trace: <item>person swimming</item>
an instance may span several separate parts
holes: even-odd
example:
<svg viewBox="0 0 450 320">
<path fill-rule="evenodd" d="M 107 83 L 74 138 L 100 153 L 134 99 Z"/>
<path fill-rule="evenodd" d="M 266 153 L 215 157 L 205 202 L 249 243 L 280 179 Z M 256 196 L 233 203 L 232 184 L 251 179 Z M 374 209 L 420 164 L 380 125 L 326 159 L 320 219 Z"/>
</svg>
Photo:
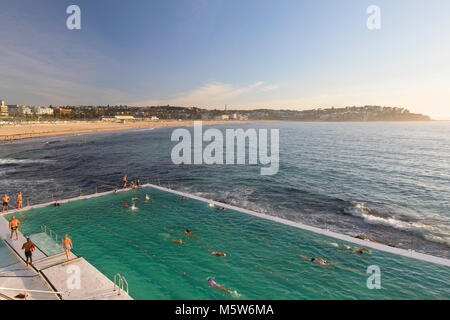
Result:
<svg viewBox="0 0 450 320">
<path fill-rule="evenodd" d="M 355 250 L 352 252 L 357 253 L 361 255 L 365 253 L 363 252 L 367 252 L 369 254 L 372 252 L 366 248 L 361 248 L 356 250 Z"/>
<path fill-rule="evenodd" d="M 234 293 L 230 290 L 226 288 L 221 285 L 216 283 L 210 276 L 207 280 L 211 287 L 216 288 L 220 290 L 224 291 L 230 294 L 232 294 Z"/>
<path fill-rule="evenodd" d="M 113 192 L 113 194 L 118 194 L 118 191 L 116 187 Z"/>
<path fill-rule="evenodd" d="M 182 196 L 178 199 L 182 200 L 186 200 L 186 197 Z"/>
<path fill-rule="evenodd" d="M 192 237 L 196 237 L 196 235 L 191 232 L 191 231 L 187 229 L 183 232 L 186 234 Z"/>
<path fill-rule="evenodd" d="M 131 199 L 133 200 L 131 201 L 137 201 L 141 200 L 137 197 L 135 197 Z"/>
<path fill-rule="evenodd" d="M 213 255 L 214 255 L 222 257 L 226 257 L 226 254 L 221 252 L 215 251 L 208 251 Z"/>
<path fill-rule="evenodd" d="M 175 238 L 171 240 L 173 241 L 172 242 L 182 245 L 185 243 L 181 240 L 179 240 Z"/>
<path fill-rule="evenodd" d="M 145 197 L 146 201 L 150 201 L 151 199 L 149 195 L 147 193 Z"/>
<path fill-rule="evenodd" d="M 314 263 L 320 264 L 320 265 L 324 266 L 328 265 L 327 261 L 325 259 L 318 257 L 319 258 L 313 257 L 310 258 L 303 255 L 299 254 L 299 256 L 306 260 L 308 260 Z"/>
</svg>

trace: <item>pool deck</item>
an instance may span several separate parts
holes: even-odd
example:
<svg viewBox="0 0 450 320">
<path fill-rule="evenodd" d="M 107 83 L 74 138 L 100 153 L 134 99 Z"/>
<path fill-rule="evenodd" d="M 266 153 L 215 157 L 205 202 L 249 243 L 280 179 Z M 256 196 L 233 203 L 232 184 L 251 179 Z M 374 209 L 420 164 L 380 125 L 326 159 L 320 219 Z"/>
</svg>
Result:
<svg viewBox="0 0 450 320">
<path fill-rule="evenodd" d="M 6 296 L 12 297 L 27 290 L 49 291 L 58 292 L 58 294 L 50 294 L 42 292 L 36 292 L 30 291 L 28 294 L 31 299 L 51 299 L 76 300 L 133 300 L 127 293 L 122 291 L 119 296 L 118 290 L 115 290 L 114 283 L 83 258 L 71 253 L 70 261 L 66 261 L 65 253 L 59 254 L 49 257 L 37 247 L 33 254 L 33 267 L 26 267 L 24 263 L 26 260 L 22 246 L 26 241 L 25 236 L 19 231 L 19 240 L 15 240 L 15 236 L 10 241 L 10 234 L 7 220 L 3 216 L 0 220 L 0 236 L 17 256 L 21 259 L 22 270 L 17 270 L 17 267 L 10 266 L 6 268 L 0 268 L 2 272 L 10 271 L 14 277 L 8 278 L 3 278 L 0 280 L 0 292 Z M 7 290 L 1 288 L 17 289 L 24 290 L 21 292 Z M 79 281 L 75 277 L 79 274 Z"/>
</svg>

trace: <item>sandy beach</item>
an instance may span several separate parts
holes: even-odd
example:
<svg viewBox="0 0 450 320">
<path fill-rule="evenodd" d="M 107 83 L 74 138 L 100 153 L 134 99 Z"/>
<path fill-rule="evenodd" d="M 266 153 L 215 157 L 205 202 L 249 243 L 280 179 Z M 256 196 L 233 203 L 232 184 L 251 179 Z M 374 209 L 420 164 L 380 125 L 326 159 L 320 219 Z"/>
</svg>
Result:
<svg viewBox="0 0 450 320">
<path fill-rule="evenodd" d="M 193 125 L 194 121 L 188 120 L 176 121 L 178 120 L 169 120 L 165 121 L 137 121 L 121 123 L 98 121 L 73 121 L 54 123 L 4 125 L 0 127 L 0 141 L 9 141 L 49 136 L 67 135 L 83 133 L 110 131 L 137 129 L 164 127 L 187 126 Z M 256 121 L 249 121 L 231 120 L 225 121 L 207 120 L 203 121 L 203 125 L 230 123 L 239 123 L 258 122 Z"/>
</svg>

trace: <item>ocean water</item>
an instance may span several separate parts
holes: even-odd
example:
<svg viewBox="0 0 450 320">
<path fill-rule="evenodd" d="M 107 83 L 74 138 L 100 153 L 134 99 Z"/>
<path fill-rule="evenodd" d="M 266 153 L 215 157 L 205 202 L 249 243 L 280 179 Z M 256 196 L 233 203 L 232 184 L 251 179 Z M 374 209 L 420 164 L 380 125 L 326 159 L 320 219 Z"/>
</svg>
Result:
<svg viewBox="0 0 450 320">
<path fill-rule="evenodd" d="M 116 272 L 126 277 L 131 296 L 136 299 L 370 299 L 450 299 L 449 281 L 450 268 L 374 250 L 369 254 L 359 255 L 336 247 L 345 243 L 340 241 L 230 210 L 222 211 L 212 208 L 206 203 L 191 199 L 182 200 L 177 195 L 151 188 L 144 188 L 63 204 L 59 207 L 49 206 L 20 213 L 22 221 L 21 230 L 25 235 L 41 235 L 41 225 L 45 225 L 60 235 L 69 234 L 72 239 L 75 253 L 86 259 L 112 280 Z M 376 265 L 381 269 L 381 289 L 367 289 L 367 267 Z M 329 262 L 329 266 L 321 266 L 299 256 L 322 257 Z M 230 294 L 210 287 L 207 281 L 209 277 L 232 292 Z M 226 252 L 226 257 L 212 256 L 211 251 Z M 183 233 L 187 228 L 196 236 L 192 238 Z M 182 239 L 183 245 L 175 244 L 172 239 Z M 145 194 L 150 194 L 151 201 L 145 201 Z M 354 244 L 346 244 L 356 249 Z"/>
<path fill-rule="evenodd" d="M 327 225 L 331 230 L 355 236 L 363 234 L 382 242 L 409 249 L 412 240 L 415 250 L 438 256 L 449 258 L 450 230 L 450 122 L 396 123 L 331 123 L 276 122 L 272 123 L 216 125 L 218 129 L 233 128 L 278 128 L 280 132 L 280 168 L 278 174 L 271 176 L 260 176 L 260 165 L 174 165 L 169 158 L 174 142 L 169 141 L 173 128 L 90 134 L 19 141 L 9 145 L 0 145 L 0 193 L 16 194 L 20 189 L 24 194 L 24 199 L 32 204 L 47 202 L 53 199 L 71 198 L 80 194 L 108 190 L 121 185 L 121 179 L 126 172 L 130 179 L 141 178 L 141 182 L 157 182 L 178 189 L 182 186 L 185 191 L 228 202 L 257 211 L 270 212 L 284 218 L 320 227 Z"/>
</svg>

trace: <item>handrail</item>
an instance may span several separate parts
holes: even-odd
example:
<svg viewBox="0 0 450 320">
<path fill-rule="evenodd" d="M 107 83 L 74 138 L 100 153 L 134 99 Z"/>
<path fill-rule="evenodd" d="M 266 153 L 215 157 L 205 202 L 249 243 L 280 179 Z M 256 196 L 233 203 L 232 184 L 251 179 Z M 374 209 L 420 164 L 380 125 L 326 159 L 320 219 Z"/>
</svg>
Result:
<svg viewBox="0 0 450 320">
<path fill-rule="evenodd" d="M 55 234 L 55 242 L 58 247 L 58 234 L 51 229 L 45 225 L 41 225 L 41 231 L 45 233 L 46 234 L 47 234 L 47 230 L 49 231 L 49 235 L 51 239 L 52 241 L 53 239 L 52 234 Z M 60 238 L 62 239 L 61 236 Z"/>
<path fill-rule="evenodd" d="M 118 291 L 118 295 L 121 295 L 121 292 L 124 291 L 124 283 L 125 283 L 127 288 L 126 292 L 128 296 L 129 292 L 128 283 L 126 279 L 118 273 L 117 272 L 114 276 L 114 290 L 112 291 L 116 291 L 116 286 L 117 284 Z M 118 282 L 117 280 L 118 278 Z"/>
</svg>

